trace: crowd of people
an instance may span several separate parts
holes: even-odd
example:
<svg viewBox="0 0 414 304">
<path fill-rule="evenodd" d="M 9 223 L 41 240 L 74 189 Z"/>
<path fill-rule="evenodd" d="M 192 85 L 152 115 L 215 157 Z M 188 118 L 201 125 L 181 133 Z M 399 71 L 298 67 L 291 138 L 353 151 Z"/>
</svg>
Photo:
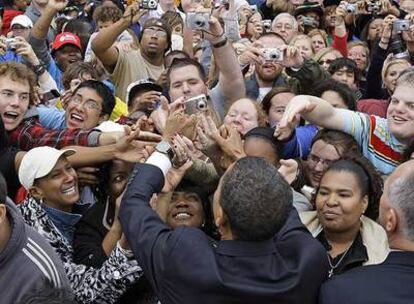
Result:
<svg viewBox="0 0 414 304">
<path fill-rule="evenodd" d="M 6 304 L 67 303 L 183 304 L 317 303 L 324 304 L 355 303 L 414 303 L 414 257 L 414 33 L 414 0 L 127 0 L 1 0 L 0 71 L 0 302 Z"/>
</svg>

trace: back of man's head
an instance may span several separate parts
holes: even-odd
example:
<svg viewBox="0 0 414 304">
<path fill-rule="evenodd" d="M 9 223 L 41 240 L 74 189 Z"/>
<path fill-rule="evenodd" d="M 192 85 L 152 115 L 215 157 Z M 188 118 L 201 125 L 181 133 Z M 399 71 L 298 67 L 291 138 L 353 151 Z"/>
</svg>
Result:
<svg viewBox="0 0 414 304">
<path fill-rule="evenodd" d="M 278 172 L 276 168 L 262 158 L 252 157 L 246 157 L 236 162 L 224 176 L 221 185 L 220 204 L 228 219 L 232 234 L 235 240 L 248 241 L 262 241 L 270 239 L 275 235 L 284 224 L 292 207 L 292 192 L 288 184 Z"/>
<path fill-rule="evenodd" d="M 390 181 L 387 192 L 388 196 L 388 201 L 390 202 L 391 206 L 395 208 L 398 214 L 399 223 L 398 224 L 401 233 L 403 234 L 404 238 L 414 243 L 414 192 L 411 185 L 414 185 L 414 170 L 412 168 L 404 168 L 405 173 L 394 179 Z M 414 166 L 414 161 L 410 161 L 406 163 L 403 166 Z"/>
</svg>

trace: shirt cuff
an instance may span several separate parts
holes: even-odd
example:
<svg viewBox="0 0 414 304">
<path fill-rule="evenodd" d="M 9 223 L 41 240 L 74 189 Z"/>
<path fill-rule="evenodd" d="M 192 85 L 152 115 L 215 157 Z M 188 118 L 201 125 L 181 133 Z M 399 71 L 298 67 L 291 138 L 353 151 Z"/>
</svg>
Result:
<svg viewBox="0 0 414 304">
<path fill-rule="evenodd" d="M 163 173 L 165 177 L 167 173 L 172 166 L 172 164 L 168 156 L 162 153 L 156 151 L 154 152 L 153 152 L 151 156 L 147 159 L 146 163 L 149 164 L 153 165 L 159 168 Z"/>
</svg>

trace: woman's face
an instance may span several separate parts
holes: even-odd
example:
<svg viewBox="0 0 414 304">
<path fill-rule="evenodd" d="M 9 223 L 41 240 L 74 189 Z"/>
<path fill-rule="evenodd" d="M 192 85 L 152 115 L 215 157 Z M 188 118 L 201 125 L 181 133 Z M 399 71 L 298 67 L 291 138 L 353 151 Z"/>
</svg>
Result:
<svg viewBox="0 0 414 304">
<path fill-rule="evenodd" d="M 276 125 L 282 118 L 285 111 L 285 109 L 288 103 L 295 95 L 293 93 L 287 92 L 283 92 L 285 93 L 280 93 L 275 95 L 271 100 L 271 106 L 269 110 L 269 122 L 272 127 L 276 126 Z"/>
<path fill-rule="evenodd" d="M 318 140 L 312 145 L 310 153 L 305 163 L 307 177 L 311 184 L 311 186 L 316 188 L 318 186 L 325 171 L 329 166 L 332 162 L 340 158 L 340 156 L 333 145 L 325 143 L 323 140 Z"/>
<path fill-rule="evenodd" d="M 302 56 L 306 59 L 310 59 L 313 55 L 313 51 L 311 43 L 309 39 L 299 39 L 295 41 L 294 46 L 298 48 L 299 49 Z"/>
<path fill-rule="evenodd" d="M 312 44 L 312 47 L 315 53 L 316 53 L 321 49 L 326 47 L 325 41 L 321 35 L 318 34 L 311 37 Z"/>
<path fill-rule="evenodd" d="M 168 209 L 167 220 L 167 224 L 173 229 L 174 229 L 180 226 L 187 226 L 197 228 L 199 228 L 203 226 L 205 216 L 201 201 L 197 194 L 190 192 L 177 192 L 177 191 L 173 193 L 171 201 Z"/>
<path fill-rule="evenodd" d="M 246 31 L 249 37 L 251 37 L 257 39 L 263 32 L 263 28 L 261 23 L 262 19 L 261 15 L 258 13 L 256 13 L 252 15 L 247 24 L 247 28 Z"/>
<path fill-rule="evenodd" d="M 78 188 L 77 175 L 75 170 L 67 160 L 65 156 L 62 156 L 57 162 L 55 166 L 50 173 L 46 176 L 35 181 L 35 185 L 38 195 L 35 196 L 39 199 L 42 198 L 45 204 L 59 210 L 70 210 L 73 205 L 79 200 L 79 192 Z"/>
<path fill-rule="evenodd" d="M 344 100 L 342 98 L 338 93 L 334 91 L 328 90 L 321 95 L 321 98 L 327 101 L 335 108 L 349 109 L 348 108 L 348 107 Z"/>
<path fill-rule="evenodd" d="M 387 70 L 386 75 L 385 73 L 384 83 L 385 87 L 391 92 L 394 92 L 396 84 L 396 81 L 402 71 L 410 66 L 409 62 L 405 63 L 400 62 L 402 63 L 397 63 L 390 66 Z"/>
<path fill-rule="evenodd" d="M 233 103 L 224 119 L 223 123 L 230 126 L 234 127 L 240 134 L 245 134 L 252 129 L 258 126 L 258 114 L 255 107 L 252 102 L 248 99 L 241 99 Z"/>
<path fill-rule="evenodd" d="M 330 68 L 329 67 L 333 60 L 337 59 L 337 57 L 333 52 L 329 52 L 321 57 L 318 62 L 325 71 L 326 71 Z"/>
<path fill-rule="evenodd" d="M 383 19 L 378 18 L 371 22 L 370 26 L 369 24 L 368 35 L 367 40 L 370 41 L 374 41 L 381 36 Z"/>
<path fill-rule="evenodd" d="M 368 57 L 366 51 L 366 49 L 362 46 L 358 45 L 351 48 L 348 53 L 348 58 L 352 59 L 356 63 L 359 70 L 363 71 L 367 68 L 368 62 Z"/>
<path fill-rule="evenodd" d="M 246 138 L 244 142 L 244 151 L 247 156 L 256 157 L 260 157 L 264 158 L 273 165 L 277 167 L 279 166 L 279 156 L 275 152 L 275 150 L 272 145 L 269 141 L 263 138 L 254 136 L 249 136 L 251 137 Z"/>
<path fill-rule="evenodd" d="M 121 195 L 125 188 L 133 168 L 133 163 L 129 163 L 119 160 L 114 160 L 111 167 L 109 175 L 109 186 L 110 194 L 111 198 L 115 199 Z"/>
<path fill-rule="evenodd" d="M 363 214 L 368 205 L 368 199 L 366 195 L 362 196 L 361 190 L 359 185 L 359 181 L 355 174 L 347 171 L 336 171 L 330 170 L 325 173 L 321 180 L 319 190 L 316 195 L 316 208 L 319 220 L 324 230 L 328 232 L 337 233 L 351 231 L 359 228 L 361 215 Z"/>
</svg>

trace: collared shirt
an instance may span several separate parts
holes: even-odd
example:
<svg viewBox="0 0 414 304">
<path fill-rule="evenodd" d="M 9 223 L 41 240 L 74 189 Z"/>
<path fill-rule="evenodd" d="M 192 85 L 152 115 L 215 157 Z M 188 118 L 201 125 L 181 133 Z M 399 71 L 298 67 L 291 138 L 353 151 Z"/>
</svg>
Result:
<svg viewBox="0 0 414 304">
<path fill-rule="evenodd" d="M 65 212 L 51 207 L 44 204 L 42 206 L 53 223 L 70 244 L 72 244 L 75 229 L 75 225 L 78 223 L 82 216 L 81 214 L 71 213 Z"/>
</svg>

